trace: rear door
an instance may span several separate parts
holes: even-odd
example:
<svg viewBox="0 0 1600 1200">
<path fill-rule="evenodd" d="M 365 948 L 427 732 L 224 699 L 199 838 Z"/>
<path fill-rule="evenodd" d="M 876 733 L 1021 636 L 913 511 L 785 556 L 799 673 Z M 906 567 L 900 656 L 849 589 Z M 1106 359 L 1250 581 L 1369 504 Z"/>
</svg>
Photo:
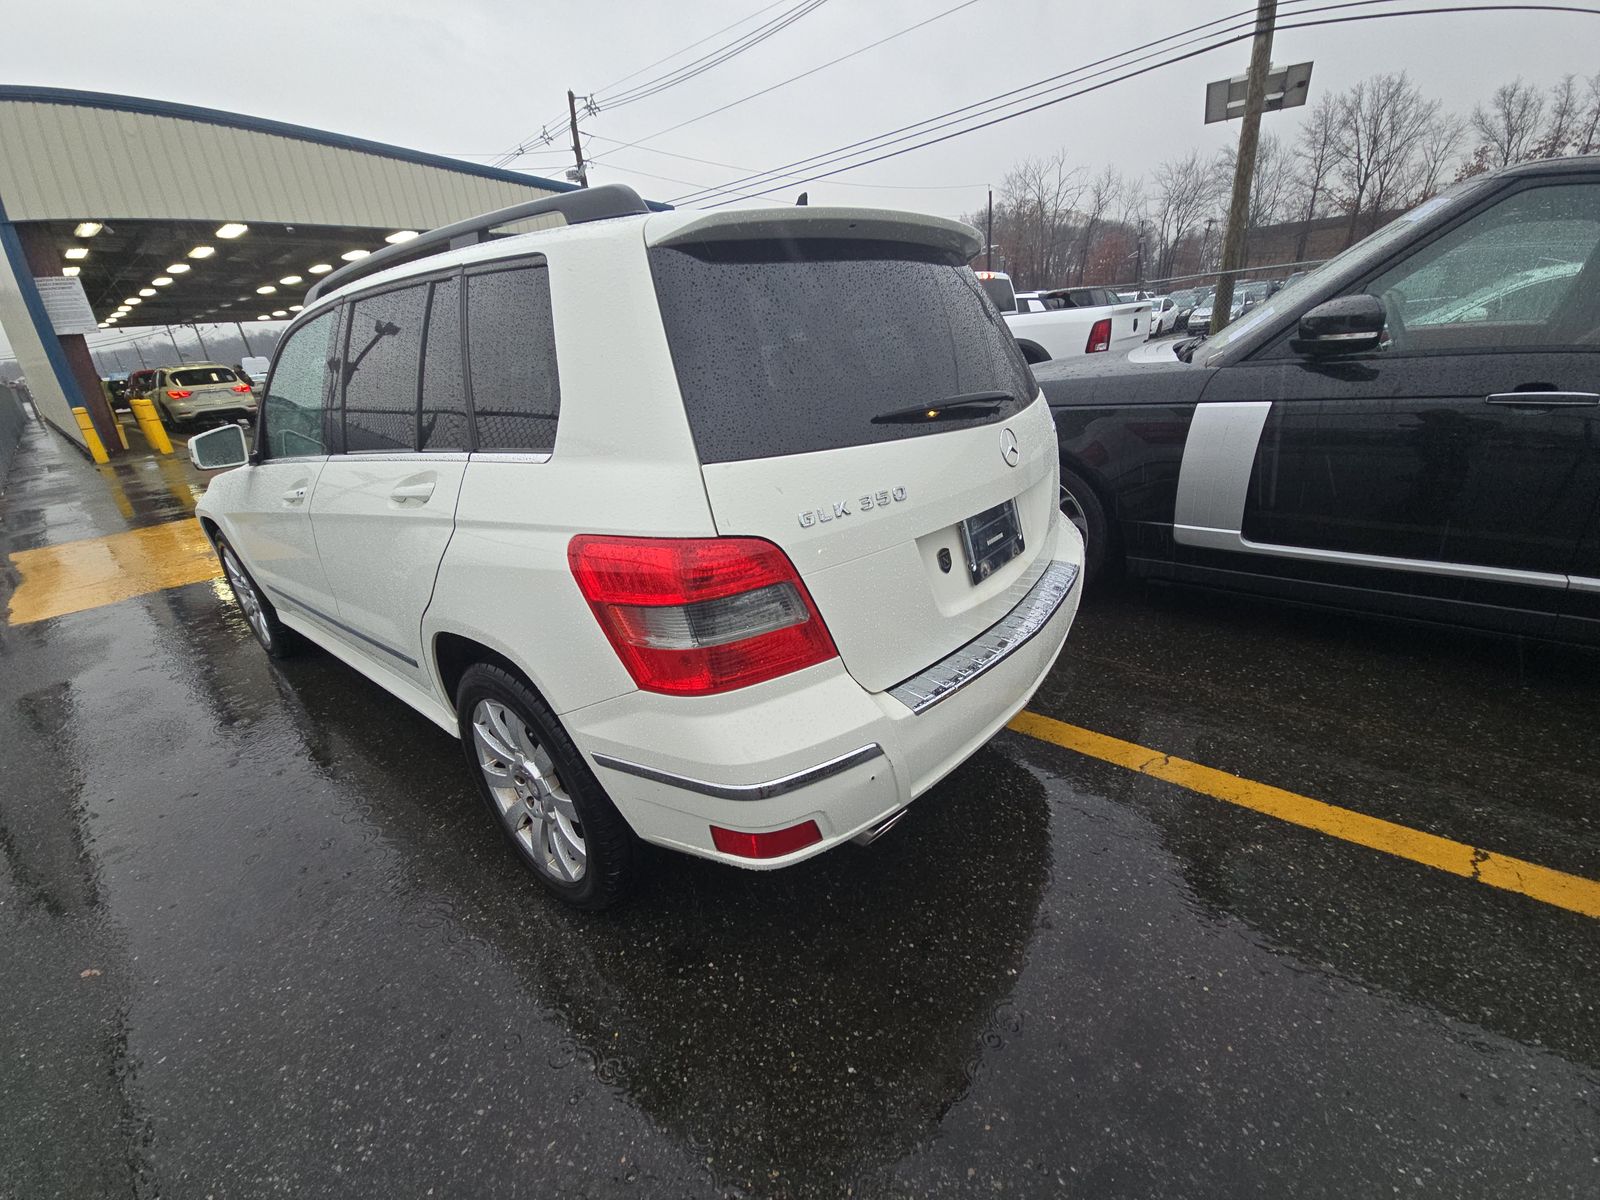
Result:
<svg viewBox="0 0 1600 1200">
<path fill-rule="evenodd" d="M 340 444 L 324 469 L 312 500 L 312 519 L 342 629 L 376 662 L 419 685 L 429 685 L 420 635 L 422 616 L 431 598 L 436 572 L 453 531 L 455 508 L 469 452 L 461 348 L 461 281 L 457 275 L 416 281 L 359 296 L 348 304 L 344 344 Z"/>
<path fill-rule="evenodd" d="M 784 548 L 804 579 L 849 671 L 870 691 L 890 688 L 979 635 L 1017 603 L 1016 587 L 1043 570 L 1055 544 L 1057 454 L 1049 412 L 1005 325 L 972 273 L 950 252 L 893 241 L 805 236 L 766 240 L 750 238 L 656 247 L 651 252 L 655 286 L 718 532 L 762 537 Z"/>
</svg>

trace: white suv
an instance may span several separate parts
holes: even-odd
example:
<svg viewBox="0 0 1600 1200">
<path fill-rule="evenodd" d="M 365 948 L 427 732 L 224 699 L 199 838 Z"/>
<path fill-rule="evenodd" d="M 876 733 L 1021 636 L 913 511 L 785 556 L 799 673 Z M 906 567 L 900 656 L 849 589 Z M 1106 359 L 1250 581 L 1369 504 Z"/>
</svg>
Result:
<svg viewBox="0 0 1600 1200">
<path fill-rule="evenodd" d="M 1077 609 L 1083 543 L 1057 507 L 1058 456 L 1050 413 L 1004 324 L 965 264 L 979 243 L 969 226 L 910 213 L 801 207 L 755 211 L 649 212 L 630 189 L 611 185 L 524 205 L 427 234 L 331 275 L 278 345 L 248 463 L 242 430 L 230 425 L 190 440 L 197 466 L 240 468 L 215 478 L 197 509 L 245 616 L 269 654 L 280 656 L 299 635 L 320 645 L 461 739 L 488 806 L 539 879 L 571 904 L 600 908 L 618 895 L 632 866 L 635 838 L 745 867 L 787 866 L 847 840 L 870 841 L 1017 713 L 1055 662 Z M 554 212 L 567 225 L 494 240 L 489 229 Z"/>
</svg>

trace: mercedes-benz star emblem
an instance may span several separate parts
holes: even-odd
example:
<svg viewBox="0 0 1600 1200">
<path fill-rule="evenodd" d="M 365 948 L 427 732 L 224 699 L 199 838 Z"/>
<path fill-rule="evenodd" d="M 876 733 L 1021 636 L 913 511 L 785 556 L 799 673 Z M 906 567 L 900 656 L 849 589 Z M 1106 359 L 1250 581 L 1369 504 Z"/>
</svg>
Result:
<svg viewBox="0 0 1600 1200">
<path fill-rule="evenodd" d="M 1010 428 L 1005 428 L 1001 431 L 1000 440 L 1000 448 L 1002 457 L 1008 466 L 1014 467 L 1018 465 L 1020 458 L 1020 451 L 1017 437 Z"/>
</svg>

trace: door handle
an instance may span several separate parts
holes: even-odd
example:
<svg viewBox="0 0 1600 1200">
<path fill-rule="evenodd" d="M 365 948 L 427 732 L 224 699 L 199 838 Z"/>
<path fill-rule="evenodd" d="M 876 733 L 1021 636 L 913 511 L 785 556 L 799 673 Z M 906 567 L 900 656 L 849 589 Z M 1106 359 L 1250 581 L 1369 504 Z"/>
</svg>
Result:
<svg viewBox="0 0 1600 1200">
<path fill-rule="evenodd" d="M 1512 407 L 1540 408 L 1593 406 L 1600 405 L 1600 394 L 1585 392 L 1551 391 L 1526 391 L 1491 394 L 1485 398 L 1487 403 Z"/>
<path fill-rule="evenodd" d="M 421 482 L 402 484 L 394 488 L 390 493 L 391 499 L 397 502 L 415 501 L 427 501 L 433 493 L 436 484 L 430 480 Z"/>
<path fill-rule="evenodd" d="M 304 501 L 308 493 L 308 488 L 304 486 L 300 486 L 286 491 L 282 494 L 282 498 L 285 503 L 292 504 L 296 504 Z"/>
</svg>

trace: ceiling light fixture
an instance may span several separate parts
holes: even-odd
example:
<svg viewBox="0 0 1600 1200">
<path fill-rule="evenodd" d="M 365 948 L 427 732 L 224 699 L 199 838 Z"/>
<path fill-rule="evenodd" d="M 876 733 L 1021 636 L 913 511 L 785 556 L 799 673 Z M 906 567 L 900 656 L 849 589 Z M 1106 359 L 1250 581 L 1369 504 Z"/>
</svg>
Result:
<svg viewBox="0 0 1600 1200">
<path fill-rule="evenodd" d="M 143 288 L 139 290 L 139 295 L 142 297 L 150 297 L 158 294 L 154 288 Z"/>
<path fill-rule="evenodd" d="M 274 310 L 271 315 L 276 318 L 281 318 L 286 316 L 287 314 L 286 310 Z"/>
<path fill-rule="evenodd" d="M 415 238 L 419 235 L 418 231 L 412 230 L 403 230 L 392 233 L 384 238 L 385 241 L 390 244 L 398 244 L 406 242 Z"/>
<path fill-rule="evenodd" d="M 257 295 L 269 295 L 275 293 L 277 289 L 274 285 L 264 285 L 255 289 Z"/>
<path fill-rule="evenodd" d="M 289 311 L 294 312 L 298 312 L 303 310 L 303 305 L 296 304 L 289 306 Z"/>
<path fill-rule="evenodd" d="M 187 253 L 187 257 L 195 259 L 205 259 L 215 255 L 215 248 L 208 245 L 201 245 L 193 248 Z"/>
<path fill-rule="evenodd" d="M 75 265 L 62 268 L 62 275 L 68 277 L 74 277 L 80 275 L 81 267 Z"/>
<path fill-rule="evenodd" d="M 241 223 L 232 222 L 226 223 L 215 230 L 215 236 L 222 239 L 234 239 L 248 231 L 249 225 Z"/>
<path fill-rule="evenodd" d="M 308 268 L 309 273 L 316 275 L 326 274 L 330 272 L 334 269 L 330 264 L 322 263 L 317 263 Z"/>
<path fill-rule="evenodd" d="M 357 261 L 365 257 L 369 256 L 370 252 L 364 249 L 354 249 L 344 253 L 340 256 L 344 261 L 351 262 Z"/>
<path fill-rule="evenodd" d="M 69 260 L 81 260 L 86 258 L 89 252 L 86 247 L 70 247 L 64 251 L 64 257 Z"/>
<path fill-rule="evenodd" d="M 189 264 L 180 262 L 169 265 L 166 269 L 167 273 L 171 275 L 183 274 L 188 272 L 192 269 Z"/>
<path fill-rule="evenodd" d="M 278 283 L 290 286 L 297 285 L 303 282 L 303 277 L 298 275 L 290 275 L 280 279 Z"/>
<path fill-rule="evenodd" d="M 142 300 L 138 296 L 125 298 L 124 305 L 129 306 L 134 306 L 142 303 Z"/>
<path fill-rule="evenodd" d="M 91 238 L 100 233 L 104 227 L 103 223 L 92 221 L 84 221 L 75 226 L 74 236 L 81 238 Z"/>
<path fill-rule="evenodd" d="M 259 321 L 268 321 L 271 319 L 269 314 L 260 314 L 257 319 Z"/>
<path fill-rule="evenodd" d="M 173 281 L 172 277 L 165 275 L 156 277 L 152 280 L 152 284 L 157 287 L 164 287 L 170 285 Z"/>
</svg>

